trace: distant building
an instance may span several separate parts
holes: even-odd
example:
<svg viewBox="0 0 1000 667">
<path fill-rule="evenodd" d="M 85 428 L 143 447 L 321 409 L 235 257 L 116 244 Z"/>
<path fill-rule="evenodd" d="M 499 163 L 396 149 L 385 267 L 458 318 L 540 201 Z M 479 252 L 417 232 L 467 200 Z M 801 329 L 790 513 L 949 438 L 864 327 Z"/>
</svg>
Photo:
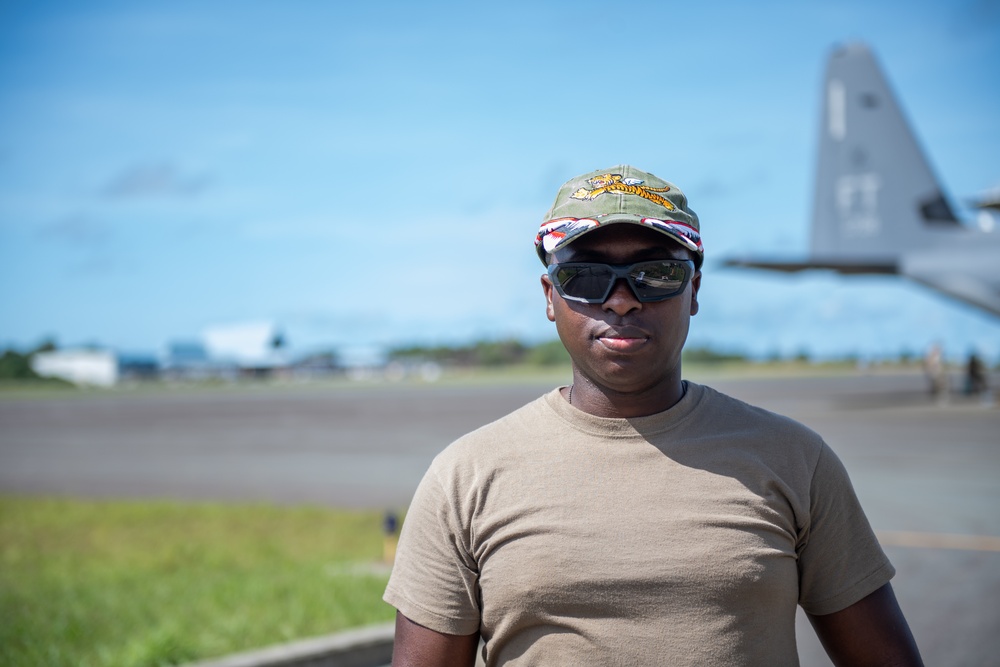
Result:
<svg viewBox="0 0 1000 667">
<path fill-rule="evenodd" d="M 117 356 L 112 352 L 104 350 L 56 350 L 47 352 L 40 352 L 33 355 L 31 361 L 32 368 L 39 376 L 61 378 L 76 384 L 110 387 L 116 384 L 119 378 L 119 368 Z"/>
<path fill-rule="evenodd" d="M 238 377 L 238 366 L 233 362 L 216 361 L 211 359 L 205 345 L 198 341 L 174 341 L 168 343 L 161 356 L 160 365 L 162 377 L 168 380 L 198 381 L 211 379 L 234 380 Z"/>
<path fill-rule="evenodd" d="M 314 353 L 301 358 L 292 363 L 289 368 L 290 376 L 297 379 L 322 379 L 342 374 L 344 370 L 335 353 L 329 351 Z"/>
<path fill-rule="evenodd" d="M 158 359 L 150 354 L 128 354 L 122 353 L 117 356 L 118 364 L 118 376 L 120 381 L 146 381 L 158 379 L 160 373 L 160 365 Z"/>
<path fill-rule="evenodd" d="M 206 364 L 208 361 L 208 354 L 203 343 L 196 341 L 174 341 L 167 344 L 163 357 L 162 363 L 164 367 Z"/>
</svg>

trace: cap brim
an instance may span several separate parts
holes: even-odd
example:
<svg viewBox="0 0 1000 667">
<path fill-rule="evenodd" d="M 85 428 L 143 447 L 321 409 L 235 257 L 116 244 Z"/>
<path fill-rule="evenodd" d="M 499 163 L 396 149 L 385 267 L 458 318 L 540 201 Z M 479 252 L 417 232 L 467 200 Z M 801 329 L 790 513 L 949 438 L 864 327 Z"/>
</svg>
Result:
<svg viewBox="0 0 1000 667">
<path fill-rule="evenodd" d="M 599 219 L 581 219 L 570 222 L 542 236 L 541 241 L 537 248 L 540 259 L 545 263 L 545 253 L 553 253 L 569 245 L 586 234 L 595 230 L 609 225 L 626 223 L 638 225 L 662 233 L 695 254 L 697 264 L 700 265 L 703 253 L 698 232 L 686 224 L 676 221 L 659 219 L 624 213 L 616 213 L 603 216 Z"/>
</svg>

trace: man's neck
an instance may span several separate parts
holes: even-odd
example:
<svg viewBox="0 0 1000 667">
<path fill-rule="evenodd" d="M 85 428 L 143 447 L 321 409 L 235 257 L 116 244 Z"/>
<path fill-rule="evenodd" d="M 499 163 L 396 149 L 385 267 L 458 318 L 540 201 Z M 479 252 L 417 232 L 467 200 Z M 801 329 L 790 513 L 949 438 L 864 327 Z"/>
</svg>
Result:
<svg viewBox="0 0 1000 667">
<path fill-rule="evenodd" d="M 592 415 L 605 418 L 630 418 L 648 416 L 667 410 L 680 401 L 686 391 L 679 370 L 676 374 L 649 388 L 633 392 L 622 392 L 597 384 L 574 369 L 574 382 L 563 394 L 575 408 Z"/>
</svg>

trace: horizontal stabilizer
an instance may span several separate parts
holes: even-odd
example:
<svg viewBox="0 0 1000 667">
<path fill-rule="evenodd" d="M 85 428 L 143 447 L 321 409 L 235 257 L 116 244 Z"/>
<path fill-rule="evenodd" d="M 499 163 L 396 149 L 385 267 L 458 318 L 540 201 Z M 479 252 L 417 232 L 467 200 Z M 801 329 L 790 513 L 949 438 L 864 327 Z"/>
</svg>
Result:
<svg viewBox="0 0 1000 667">
<path fill-rule="evenodd" d="M 981 209 L 987 209 L 996 211 L 1000 211 L 1000 187 L 996 187 L 986 193 L 981 197 L 970 202 L 973 207 Z"/>
<path fill-rule="evenodd" d="M 820 258 L 815 258 L 805 261 L 792 262 L 788 261 L 772 261 L 756 259 L 741 259 L 737 258 L 725 260 L 723 265 L 729 267 L 754 268 L 784 272 L 795 272 L 818 269 L 832 270 L 842 274 L 897 274 L 899 270 L 895 262 L 890 260 L 876 261 L 867 258 L 854 260 L 843 258 L 838 258 L 834 260 L 824 260 Z"/>
</svg>

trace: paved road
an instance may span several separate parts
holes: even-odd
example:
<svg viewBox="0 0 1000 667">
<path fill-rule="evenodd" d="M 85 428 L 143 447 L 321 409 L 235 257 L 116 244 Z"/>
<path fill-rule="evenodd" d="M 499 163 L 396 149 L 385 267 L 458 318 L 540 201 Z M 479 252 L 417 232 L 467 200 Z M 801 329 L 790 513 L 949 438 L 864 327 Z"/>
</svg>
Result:
<svg viewBox="0 0 1000 667">
<path fill-rule="evenodd" d="M 266 501 L 364 507 L 404 507 L 431 457 L 452 439 L 538 396 L 548 386 L 528 383 L 513 385 L 417 385 L 267 387 L 209 391 L 117 393 L 38 399 L 0 398 L 0 493 Z M 1000 428 L 1000 409 L 957 398 L 944 405 L 927 400 L 920 375 L 705 381 L 723 391 L 805 422 L 823 435 L 844 460 L 872 522 L 898 570 L 894 585 L 928 665 L 997 665 L 1000 652 Z M 800 634 L 800 653 L 805 666 L 830 664 L 804 622 Z"/>
</svg>

